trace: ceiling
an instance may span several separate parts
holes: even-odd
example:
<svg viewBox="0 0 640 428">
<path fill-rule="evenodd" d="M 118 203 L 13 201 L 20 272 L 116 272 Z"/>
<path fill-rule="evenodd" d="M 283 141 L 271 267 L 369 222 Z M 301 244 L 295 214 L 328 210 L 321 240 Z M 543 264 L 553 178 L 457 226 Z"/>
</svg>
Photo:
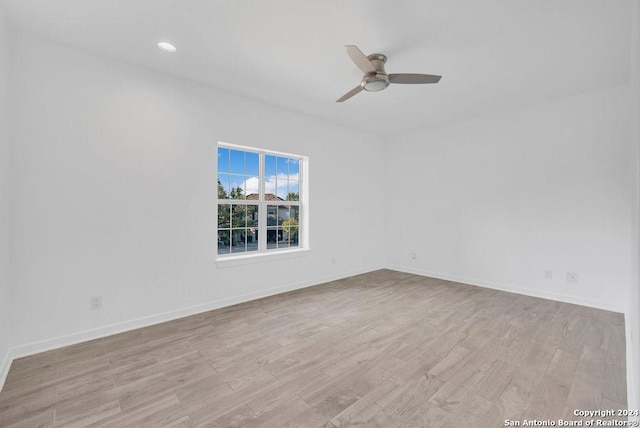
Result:
<svg viewBox="0 0 640 428">
<path fill-rule="evenodd" d="M 12 26 L 77 47 L 169 73 L 340 124 L 385 135 L 415 131 L 441 123 L 519 107 L 572 94 L 624 84 L 629 78 L 633 0 L 559 0 L 551 1 L 529 0 L 323 0 L 5 0 Z M 358 84 L 362 74 L 345 54 L 345 44 L 356 44 L 366 53 L 386 53 L 388 73 L 412 72 L 443 75 L 437 85 L 393 85 L 379 93 L 362 93 L 341 105 L 334 100 Z M 160 40 L 169 40 L 179 48 L 175 54 L 162 53 L 155 45 Z"/>
</svg>

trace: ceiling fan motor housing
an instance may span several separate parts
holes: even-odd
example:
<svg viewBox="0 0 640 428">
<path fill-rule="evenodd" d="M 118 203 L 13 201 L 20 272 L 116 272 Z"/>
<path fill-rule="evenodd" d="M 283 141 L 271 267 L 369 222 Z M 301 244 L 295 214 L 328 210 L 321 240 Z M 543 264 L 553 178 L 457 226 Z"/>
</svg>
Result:
<svg viewBox="0 0 640 428">
<path fill-rule="evenodd" d="M 362 88 L 367 91 L 372 92 L 380 91 L 388 87 L 390 83 L 389 78 L 384 68 L 387 58 L 384 54 L 372 54 L 367 57 L 376 70 L 377 71 L 365 74 L 361 82 Z"/>
</svg>

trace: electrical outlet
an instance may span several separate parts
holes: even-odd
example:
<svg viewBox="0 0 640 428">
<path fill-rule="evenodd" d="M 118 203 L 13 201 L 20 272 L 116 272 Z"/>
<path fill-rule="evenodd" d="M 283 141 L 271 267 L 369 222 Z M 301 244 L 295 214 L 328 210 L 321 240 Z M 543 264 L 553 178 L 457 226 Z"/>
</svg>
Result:
<svg viewBox="0 0 640 428">
<path fill-rule="evenodd" d="M 331 260 L 331 264 L 335 265 L 336 261 L 335 257 L 332 257 Z"/>
<path fill-rule="evenodd" d="M 567 282 L 576 283 L 578 282 L 578 277 L 577 273 L 571 272 L 567 272 L 566 275 L 566 280 Z"/>
<path fill-rule="evenodd" d="M 90 307 L 92 310 L 101 309 L 102 307 L 102 297 L 100 296 L 94 296 L 90 298 Z"/>
<path fill-rule="evenodd" d="M 411 253 L 411 259 L 416 260 L 417 257 L 415 252 Z"/>
<path fill-rule="evenodd" d="M 544 278 L 547 280 L 552 280 L 553 278 L 553 272 L 550 270 L 545 270 L 544 273 Z"/>
</svg>

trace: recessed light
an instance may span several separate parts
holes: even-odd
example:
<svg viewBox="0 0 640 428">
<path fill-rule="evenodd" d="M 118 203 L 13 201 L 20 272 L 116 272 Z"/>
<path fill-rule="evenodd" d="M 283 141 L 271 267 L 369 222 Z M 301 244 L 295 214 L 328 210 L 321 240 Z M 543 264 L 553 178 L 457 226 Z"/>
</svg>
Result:
<svg viewBox="0 0 640 428">
<path fill-rule="evenodd" d="M 176 51 L 176 47 L 170 43 L 166 42 L 160 42 L 157 44 L 160 49 L 167 52 L 174 52 Z"/>
</svg>

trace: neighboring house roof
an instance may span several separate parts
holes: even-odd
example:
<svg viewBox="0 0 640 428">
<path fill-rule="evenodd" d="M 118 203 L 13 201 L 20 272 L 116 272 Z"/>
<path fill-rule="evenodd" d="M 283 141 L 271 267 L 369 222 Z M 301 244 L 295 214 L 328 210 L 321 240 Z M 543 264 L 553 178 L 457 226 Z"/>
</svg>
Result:
<svg viewBox="0 0 640 428">
<path fill-rule="evenodd" d="M 265 200 L 268 201 L 283 201 L 285 200 L 281 198 L 274 194 L 270 193 L 265 193 Z M 251 200 L 258 200 L 259 198 L 259 194 L 252 193 L 252 194 L 247 195 L 246 199 Z"/>
</svg>

